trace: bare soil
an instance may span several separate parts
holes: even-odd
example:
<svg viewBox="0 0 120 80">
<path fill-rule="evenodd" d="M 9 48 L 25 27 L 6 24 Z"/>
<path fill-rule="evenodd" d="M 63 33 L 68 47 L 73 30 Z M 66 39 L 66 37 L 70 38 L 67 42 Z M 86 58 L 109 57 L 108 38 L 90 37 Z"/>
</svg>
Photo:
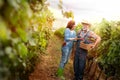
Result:
<svg viewBox="0 0 120 80">
<path fill-rule="evenodd" d="M 40 61 L 36 66 L 34 72 L 30 74 L 32 75 L 29 76 L 29 80 L 61 80 L 57 78 L 56 75 L 55 75 L 58 68 L 61 56 L 61 48 L 62 40 L 59 38 L 55 36 L 52 36 L 54 37 L 50 39 L 47 49 L 45 54 L 40 55 Z M 69 61 L 65 67 L 64 72 L 65 80 L 73 80 L 74 76 L 73 71 L 73 53 L 72 56 L 69 60 Z M 85 80 L 87 80 L 86 78 Z"/>
</svg>

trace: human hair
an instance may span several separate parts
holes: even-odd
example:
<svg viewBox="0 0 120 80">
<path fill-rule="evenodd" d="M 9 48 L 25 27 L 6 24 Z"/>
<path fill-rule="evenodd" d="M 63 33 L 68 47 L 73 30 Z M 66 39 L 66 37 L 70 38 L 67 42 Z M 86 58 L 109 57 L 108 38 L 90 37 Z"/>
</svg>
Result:
<svg viewBox="0 0 120 80">
<path fill-rule="evenodd" d="M 74 20 L 70 20 L 67 24 L 66 28 L 73 29 L 71 28 L 75 25 L 75 21 Z"/>
</svg>

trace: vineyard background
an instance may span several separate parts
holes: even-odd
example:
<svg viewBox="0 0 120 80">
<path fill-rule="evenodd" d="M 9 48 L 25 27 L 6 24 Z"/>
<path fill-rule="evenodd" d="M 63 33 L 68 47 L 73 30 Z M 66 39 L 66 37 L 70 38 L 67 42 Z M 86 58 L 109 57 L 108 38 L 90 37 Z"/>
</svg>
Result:
<svg viewBox="0 0 120 80">
<path fill-rule="evenodd" d="M 63 38 L 63 33 L 65 28 L 64 27 L 59 29 L 54 32 L 52 30 L 53 23 L 55 20 L 55 18 L 53 14 L 48 8 L 49 4 L 45 2 L 47 1 L 45 0 L 0 0 L 0 80 L 28 80 L 30 75 L 36 69 L 36 65 L 41 63 L 41 59 L 40 59 L 43 54 L 50 54 L 45 52 L 48 49 L 49 41 L 50 40 L 54 38 L 53 35 L 55 34 L 61 41 Z M 98 47 L 94 50 L 90 52 L 89 51 L 88 59 L 91 59 L 96 61 L 96 63 L 101 70 L 105 73 L 107 77 L 106 79 L 112 76 L 113 80 L 120 80 L 120 52 L 120 25 L 120 21 L 108 21 L 104 18 L 100 23 L 96 23 L 90 28 L 94 31 L 99 35 L 100 35 L 102 40 Z M 61 7 L 62 12 L 65 18 L 73 18 L 74 20 L 74 14 L 71 12 L 64 12 Z M 72 63 L 71 65 L 70 63 L 68 67 L 67 65 L 68 72 L 71 71 L 71 74 L 73 74 L 71 70 Z M 77 31 L 81 28 L 81 24 L 79 22 L 75 30 Z M 61 2 L 59 6 L 60 8 L 62 4 Z M 72 76 L 70 75 L 70 78 L 74 77 Z M 60 51 L 59 54 L 59 59 L 60 57 Z M 60 45 L 62 42 L 58 44 Z M 59 62 L 58 60 L 57 65 Z M 57 68 L 57 67 L 58 66 L 54 67 Z M 55 73 L 55 71 L 52 72 Z"/>
</svg>

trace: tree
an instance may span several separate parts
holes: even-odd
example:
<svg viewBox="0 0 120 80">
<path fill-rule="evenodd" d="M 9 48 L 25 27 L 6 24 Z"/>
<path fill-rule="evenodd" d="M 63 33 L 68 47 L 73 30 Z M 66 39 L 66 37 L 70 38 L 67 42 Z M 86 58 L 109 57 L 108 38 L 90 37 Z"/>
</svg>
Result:
<svg viewBox="0 0 120 80">
<path fill-rule="evenodd" d="M 58 6 L 62 13 L 64 17 L 69 18 L 75 19 L 74 18 L 74 14 L 71 10 L 69 11 L 64 11 L 63 6 L 62 8 L 63 4 L 62 0 L 59 0 L 59 2 Z"/>
</svg>

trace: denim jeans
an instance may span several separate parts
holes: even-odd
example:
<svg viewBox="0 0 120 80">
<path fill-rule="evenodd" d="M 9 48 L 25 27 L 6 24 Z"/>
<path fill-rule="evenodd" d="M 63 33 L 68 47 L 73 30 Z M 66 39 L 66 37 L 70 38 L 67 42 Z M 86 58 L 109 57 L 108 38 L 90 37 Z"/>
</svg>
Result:
<svg viewBox="0 0 120 80">
<path fill-rule="evenodd" d="M 59 68 L 62 68 L 63 69 L 66 63 L 67 63 L 71 53 L 71 47 L 69 46 L 66 46 L 62 47 L 62 51 L 61 49 L 62 53 L 61 59 L 60 63 Z"/>
<path fill-rule="evenodd" d="M 86 58 L 88 51 L 80 48 L 77 48 L 76 51 L 74 59 L 74 70 L 75 80 L 83 80 L 84 71 L 86 62 Z"/>
</svg>

